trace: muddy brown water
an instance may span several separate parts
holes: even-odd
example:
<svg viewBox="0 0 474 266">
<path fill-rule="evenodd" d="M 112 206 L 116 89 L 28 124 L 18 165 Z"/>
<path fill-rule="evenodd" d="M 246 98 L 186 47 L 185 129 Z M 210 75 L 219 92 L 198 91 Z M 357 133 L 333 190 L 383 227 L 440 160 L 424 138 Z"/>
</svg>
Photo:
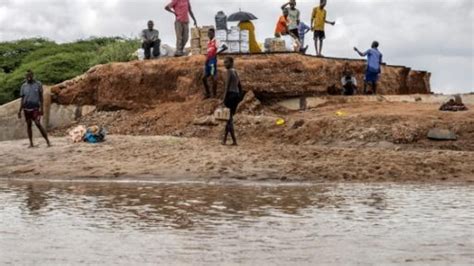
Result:
<svg viewBox="0 0 474 266">
<path fill-rule="evenodd" d="M 408 263 L 438 265 L 474 263 L 474 185 L 373 184 L 250 184 L 156 183 L 52 182 L 0 181 L 0 264 L 39 264 L 43 265 L 86 264 L 113 264 L 134 265 L 151 264 L 174 265 L 311 265 L 370 264 L 375 265 Z"/>
</svg>

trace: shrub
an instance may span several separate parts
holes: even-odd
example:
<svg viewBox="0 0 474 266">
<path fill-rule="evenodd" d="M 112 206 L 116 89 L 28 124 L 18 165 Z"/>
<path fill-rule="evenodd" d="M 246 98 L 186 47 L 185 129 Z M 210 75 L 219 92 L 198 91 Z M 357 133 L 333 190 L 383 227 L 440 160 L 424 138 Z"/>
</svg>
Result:
<svg viewBox="0 0 474 266">
<path fill-rule="evenodd" d="M 140 41 L 133 39 L 124 39 L 117 37 L 105 37 L 103 38 L 90 38 L 85 40 L 81 40 L 71 43 L 59 44 L 43 39 L 32 39 L 0 43 L 0 104 L 4 104 L 18 96 L 20 87 L 24 80 L 25 72 L 29 69 L 33 70 L 37 79 L 43 83 L 49 85 L 56 84 L 75 77 L 82 74 L 91 67 L 98 64 L 104 64 L 112 62 L 124 62 L 136 59 L 134 53 L 140 46 Z"/>
<path fill-rule="evenodd" d="M 136 55 L 134 53 L 140 46 L 140 40 L 119 40 L 119 41 L 109 44 L 106 46 L 101 48 L 97 57 L 92 61 L 92 65 L 103 64 L 114 62 L 126 62 L 137 59 Z"/>
</svg>

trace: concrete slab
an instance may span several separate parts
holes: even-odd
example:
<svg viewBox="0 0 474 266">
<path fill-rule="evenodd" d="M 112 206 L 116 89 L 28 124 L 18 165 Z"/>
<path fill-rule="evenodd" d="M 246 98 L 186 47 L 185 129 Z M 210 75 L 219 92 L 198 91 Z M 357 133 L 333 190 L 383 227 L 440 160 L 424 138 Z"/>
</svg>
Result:
<svg viewBox="0 0 474 266">
<path fill-rule="evenodd" d="M 412 95 L 388 95 L 366 96 L 329 96 L 307 97 L 305 100 L 306 104 L 306 108 L 316 108 L 324 104 L 331 103 L 341 103 L 364 102 L 417 102 L 421 103 L 438 104 L 440 105 L 449 99 L 453 97 L 453 95 L 430 95 L 414 94 Z M 279 105 L 290 110 L 301 110 L 301 98 L 292 98 L 278 102 Z M 464 104 L 468 106 L 474 106 L 474 94 L 463 94 L 461 97 Z"/>
</svg>

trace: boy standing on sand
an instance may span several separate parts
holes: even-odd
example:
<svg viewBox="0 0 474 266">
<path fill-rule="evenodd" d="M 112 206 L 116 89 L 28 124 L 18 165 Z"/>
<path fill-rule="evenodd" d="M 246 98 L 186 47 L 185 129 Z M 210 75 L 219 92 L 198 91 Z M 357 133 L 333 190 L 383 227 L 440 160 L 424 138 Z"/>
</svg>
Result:
<svg viewBox="0 0 474 266">
<path fill-rule="evenodd" d="M 218 51 L 219 46 L 218 42 L 215 38 L 215 31 L 213 28 L 208 31 L 209 42 L 208 43 L 204 74 L 203 82 L 205 89 L 205 98 L 217 97 L 217 55 L 227 50 L 227 46 L 223 45 L 222 50 Z M 208 83 L 208 79 L 210 76 L 212 79 L 212 95 Z"/>
<path fill-rule="evenodd" d="M 46 131 L 41 124 L 40 120 L 43 113 L 43 89 L 42 84 L 34 79 L 34 75 L 32 71 L 28 70 L 26 74 L 26 82 L 21 86 L 20 95 L 21 99 L 20 108 L 18 114 L 18 118 L 21 119 L 22 112 L 23 110 L 27 126 L 27 131 L 30 143 L 30 148 L 34 147 L 33 141 L 32 126 L 33 121 L 39 130 L 46 141 L 49 148 L 51 145 L 47 135 Z"/>
<path fill-rule="evenodd" d="M 326 4 L 326 0 L 321 0 L 320 2 L 320 6 L 314 8 L 311 17 L 311 21 L 312 29 L 314 32 L 314 38 L 316 54 L 318 56 L 322 56 L 322 53 L 323 41 L 325 38 L 325 23 L 330 24 L 334 26 L 335 25 L 335 21 L 331 22 L 332 21 L 327 21 L 326 18 L 327 13 L 325 9 Z M 319 41 L 319 50 L 318 47 L 318 39 Z"/>
<path fill-rule="evenodd" d="M 175 15 L 176 19 L 175 23 L 176 39 L 176 52 L 175 56 L 179 57 L 184 55 L 184 49 L 189 39 L 189 14 L 194 22 L 194 26 L 197 27 L 197 22 L 194 16 L 189 0 L 172 0 L 172 2 L 165 7 L 165 10 Z"/>
<path fill-rule="evenodd" d="M 381 67 L 382 61 L 383 56 L 378 49 L 379 43 L 376 41 L 374 41 L 370 49 L 363 53 L 354 46 L 354 50 L 362 57 L 367 56 L 367 67 L 364 86 L 364 94 L 367 94 L 367 84 L 371 83 L 372 87 L 372 94 L 376 94 L 377 84 L 381 71 Z"/>
<path fill-rule="evenodd" d="M 233 122 L 233 116 L 235 115 L 236 111 L 241 99 L 242 92 L 242 88 L 239 76 L 234 68 L 234 61 L 232 57 L 225 57 L 224 64 L 227 70 L 227 76 L 225 84 L 224 101 L 223 101 L 225 106 L 230 109 L 230 116 L 227 122 L 225 130 L 224 138 L 222 142 L 223 145 L 227 145 L 226 144 L 227 139 L 229 132 L 233 141 L 232 145 L 235 146 L 237 145 Z"/>
</svg>

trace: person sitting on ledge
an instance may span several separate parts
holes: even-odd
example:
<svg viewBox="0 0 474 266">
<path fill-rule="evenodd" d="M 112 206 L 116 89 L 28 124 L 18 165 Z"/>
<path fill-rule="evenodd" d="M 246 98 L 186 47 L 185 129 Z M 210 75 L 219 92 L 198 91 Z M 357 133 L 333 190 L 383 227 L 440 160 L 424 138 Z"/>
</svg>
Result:
<svg viewBox="0 0 474 266">
<path fill-rule="evenodd" d="M 357 90 L 357 81 L 352 72 L 347 65 L 346 65 L 342 74 L 341 82 L 343 87 L 343 95 L 349 96 L 352 95 L 356 94 Z"/>
<path fill-rule="evenodd" d="M 148 28 L 143 30 L 141 36 L 143 41 L 142 46 L 144 50 L 145 58 L 146 60 L 151 59 L 151 54 L 155 58 L 156 58 L 160 56 L 160 47 L 161 41 L 159 38 L 159 31 L 154 29 L 154 22 L 150 20 L 149 22 L 148 20 Z M 153 49 L 153 52 L 150 51 Z"/>
</svg>

